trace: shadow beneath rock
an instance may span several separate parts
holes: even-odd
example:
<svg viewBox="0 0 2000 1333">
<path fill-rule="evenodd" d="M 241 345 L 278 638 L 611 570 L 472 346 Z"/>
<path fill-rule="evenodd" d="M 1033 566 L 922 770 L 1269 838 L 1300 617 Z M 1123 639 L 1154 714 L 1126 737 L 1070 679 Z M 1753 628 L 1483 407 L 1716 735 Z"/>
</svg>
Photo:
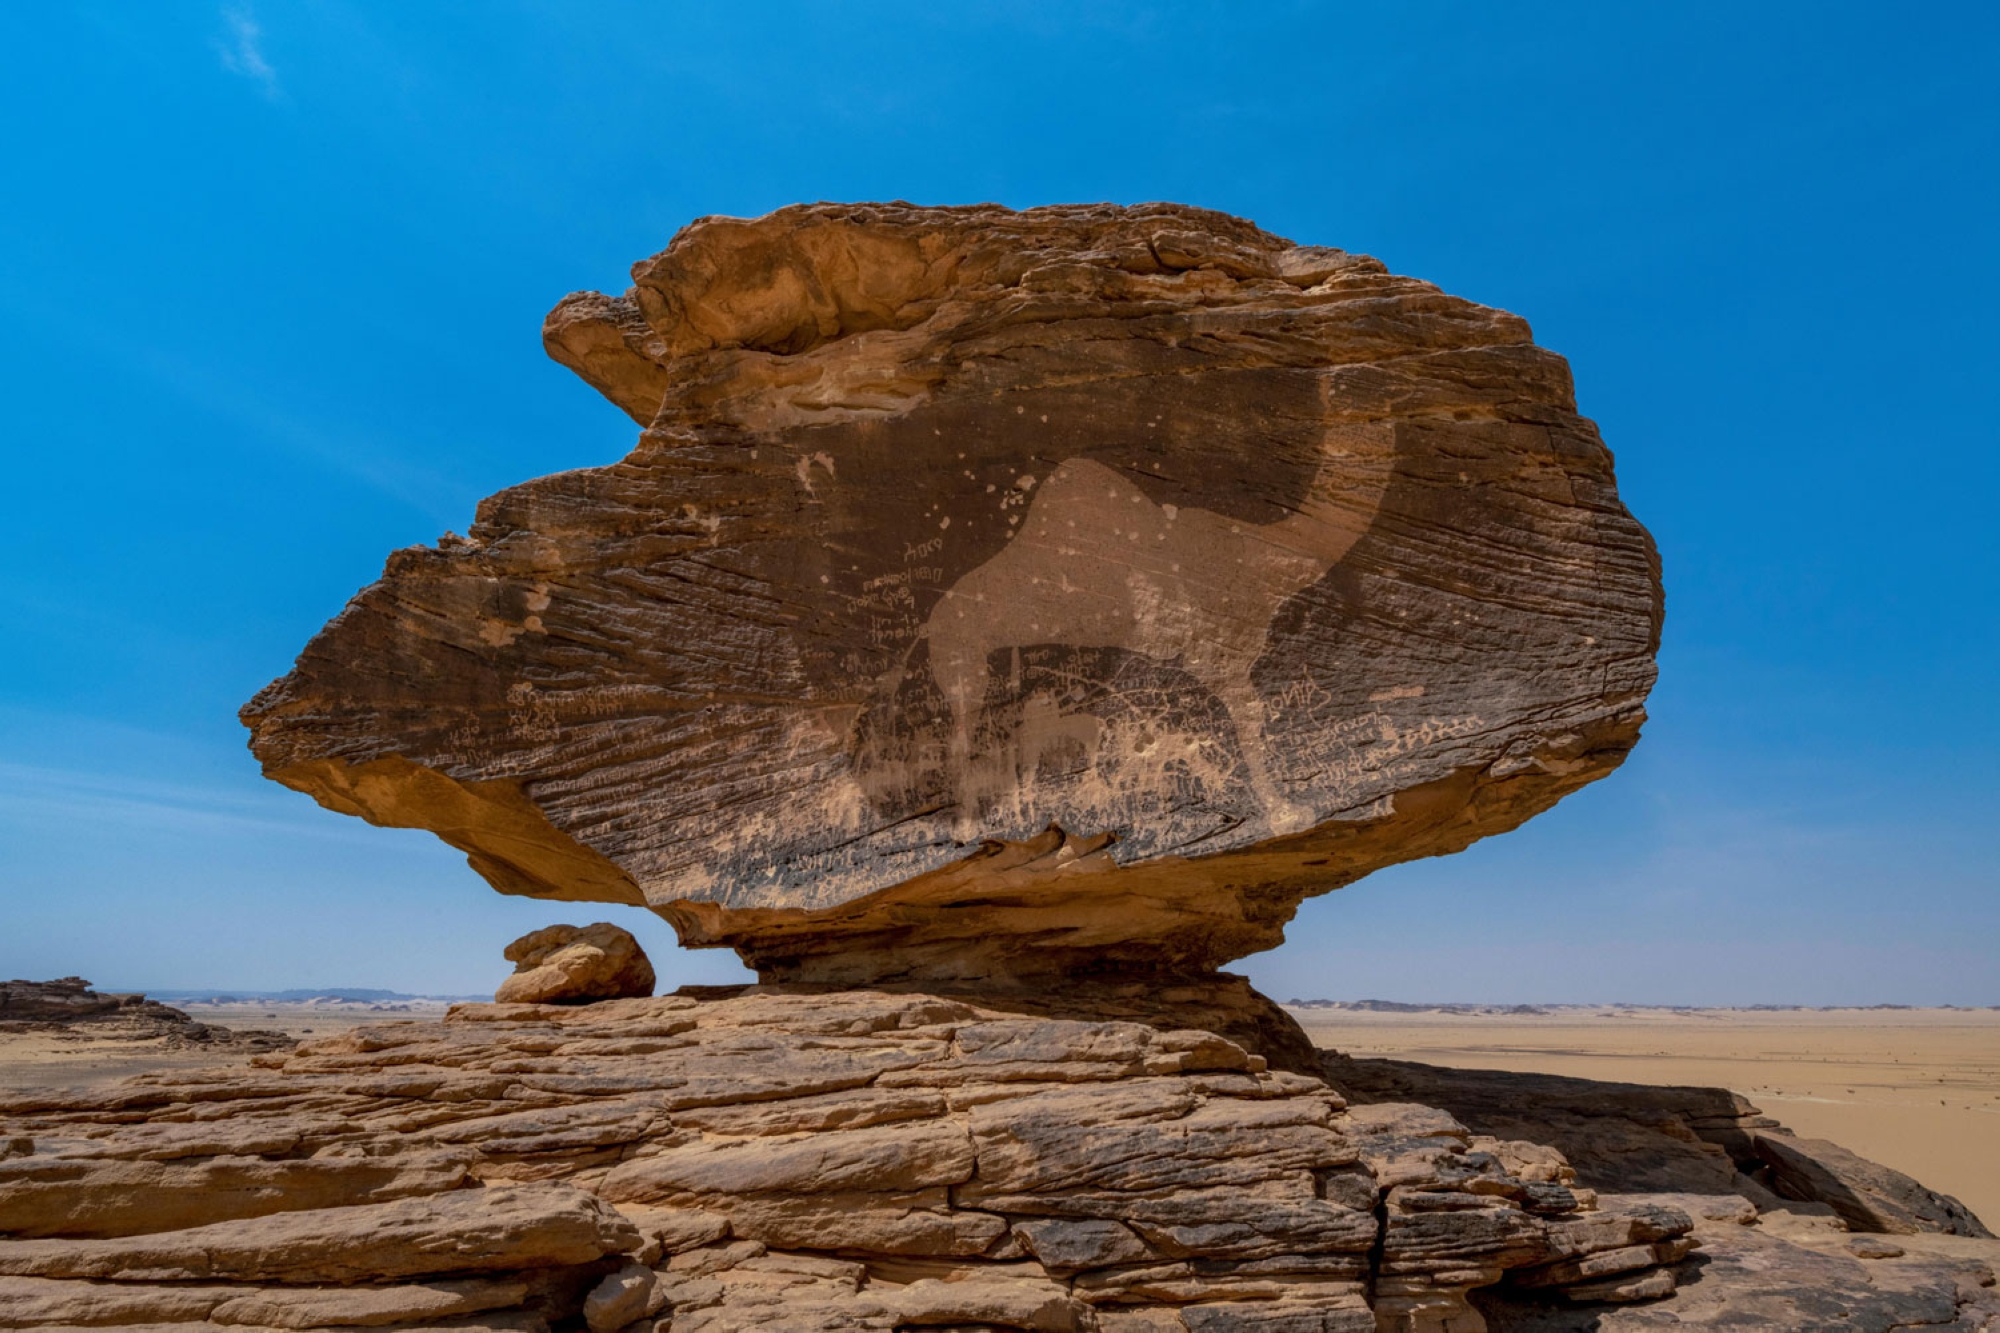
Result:
<svg viewBox="0 0 2000 1333">
<path fill-rule="evenodd" d="M 1616 1193 L 1680 1192 L 1718 1194 L 1742 1194 L 1744 1180 L 1726 1143 L 1734 1138 L 1746 1141 L 1749 1129 L 1776 1126 L 1744 1099 L 1724 1089 L 1637 1085 L 1549 1075 L 1436 1067 L 1407 1061 L 1353 1058 L 1329 1051 L 1322 1062 L 1327 1079 L 1353 1102 L 1412 1101 L 1444 1108 L 1476 1133 L 1547 1144 L 1565 1154 L 1585 1187 Z"/>
<path fill-rule="evenodd" d="M 1472 1290 L 1468 1302 L 1486 1321 L 1488 1333 L 1608 1333 L 1610 1326 L 1629 1327 L 1634 1323 L 1649 1324 L 1650 1307 L 1602 1303 L 1572 1304 L 1559 1294 L 1531 1292 L 1506 1284 Z M 1713 1266 L 1712 1258 L 1698 1251 L 1674 1266 L 1675 1295 L 1681 1302 L 1700 1287 L 1704 1270 Z M 1677 1314 L 1658 1320 L 1658 1326 L 1670 1327 L 1679 1322 Z M 1619 1318 L 1630 1310 L 1634 1318 Z"/>
<path fill-rule="evenodd" d="M 1601 1192 L 1741 1195 L 1762 1210 L 1789 1200 L 1827 1206 L 1853 1231 L 1986 1237 L 1991 1234 L 1961 1202 L 1826 1141 L 1797 1138 L 1742 1097 L 1725 1089 L 1619 1083 L 1553 1075 L 1449 1068 L 1395 1060 L 1354 1058 L 1326 1051 L 1322 1066 L 1329 1081 L 1353 1103 L 1416 1102 L 1442 1108 L 1476 1133 L 1546 1144 L 1563 1153 L 1577 1173 L 1578 1183 Z"/>
<path fill-rule="evenodd" d="M 929 995 L 953 999 L 1001 1013 L 1091 1022 L 1134 1022 L 1165 1029 L 1191 1029 L 1218 1034 L 1266 1060 L 1271 1068 L 1322 1078 L 1322 1053 L 1287 1011 L 1251 987 L 1245 977 L 1229 973 L 1168 973 L 1107 971 L 1039 980 L 1014 978 L 886 983 L 857 987 L 781 982 L 726 986 L 683 986 L 674 993 L 706 1001 L 746 994 L 803 995 L 865 991 Z"/>
</svg>

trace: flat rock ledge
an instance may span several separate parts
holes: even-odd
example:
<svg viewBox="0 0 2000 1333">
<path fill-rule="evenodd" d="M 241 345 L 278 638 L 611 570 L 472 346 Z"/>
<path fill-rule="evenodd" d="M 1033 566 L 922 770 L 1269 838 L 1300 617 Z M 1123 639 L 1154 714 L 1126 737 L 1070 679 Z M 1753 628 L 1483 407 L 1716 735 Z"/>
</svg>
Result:
<svg viewBox="0 0 2000 1333">
<path fill-rule="evenodd" d="M 1697 1249 L 1675 1269 L 1677 1287 L 1653 1300 L 1613 1307 L 1578 1304 L 1576 1286 L 1555 1302 L 1518 1279 L 1472 1292 L 1471 1299 L 1494 1333 L 1622 1333 L 1627 1330 L 1706 1328 L 1793 1330 L 2000 1329 L 2000 1297 L 1994 1289 L 2000 1242 L 1961 1202 L 1828 1142 L 1797 1137 L 1738 1095 L 1723 1089 L 1642 1085 L 1503 1071 L 1458 1069 L 1326 1052 L 1322 1058 L 1326 1078 L 1364 1115 L 1372 1104 L 1429 1103 L 1479 1135 L 1532 1138 L 1557 1156 L 1605 1208 L 1638 1202 L 1681 1208 L 1692 1218 Z"/>
<path fill-rule="evenodd" d="M 0 1327 L 751 1330 L 766 1329 L 1274 1330 L 1477 1327 L 1467 1292 L 1497 1284 L 1616 1300 L 1671 1290 L 1694 1223 L 1686 1211 L 1641 1199 L 1604 1207 L 1549 1150 L 1475 1136 L 1446 1114 L 1411 1104 L 1352 1108 L 1322 1080 L 1284 1071 L 1214 1033 L 1133 1023 L 1030 1018 L 920 993 L 782 994 L 753 990 L 716 1000 L 674 996 L 586 1005 L 462 1005 L 443 1022 L 386 1024 L 254 1059 L 253 1067 L 141 1077 L 104 1092 L 12 1097 L 0 1113 Z"/>
<path fill-rule="evenodd" d="M 1899 1237 L 1890 1258 L 1861 1258 L 1835 1218 L 1801 1241 L 1767 1233 L 1740 1197 L 1593 1193 L 1553 1148 L 1474 1133 L 1447 1112 L 1403 1101 L 1352 1105 L 1326 1081 L 1278 1069 L 1226 1038 L 1191 1028 L 1026 1017 L 922 992 L 791 993 L 755 988 L 711 1000 L 681 995 L 586 1005 L 458 1005 L 444 1021 L 371 1026 L 228 1069 L 149 1075 L 94 1093 L 15 1095 L 0 1108 L 0 1328 L 614 1330 L 1101 1330 L 1107 1333 L 1224 1330 L 1479 1330 L 1487 1317 L 1512 1328 L 1651 1327 L 1641 1315 L 1692 1282 L 1714 1306 L 1721 1273 L 1814 1263 L 1863 1290 L 1849 1305 L 1968 1319 L 1992 1308 L 1976 1252 L 1942 1255 L 1917 1243 L 1993 1244 L 1959 1237 Z M 1821 1314 L 1841 1292 L 1814 1278 Z M 1770 1327 L 1892 1327 L 1813 1320 Z"/>
</svg>

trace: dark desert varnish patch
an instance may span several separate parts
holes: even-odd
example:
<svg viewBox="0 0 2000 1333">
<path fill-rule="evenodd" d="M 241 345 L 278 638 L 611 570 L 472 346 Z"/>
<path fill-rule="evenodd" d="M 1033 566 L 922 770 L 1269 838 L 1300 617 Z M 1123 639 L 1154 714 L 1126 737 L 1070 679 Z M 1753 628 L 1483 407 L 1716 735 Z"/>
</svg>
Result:
<svg viewBox="0 0 2000 1333">
<path fill-rule="evenodd" d="M 819 205 L 692 225 L 618 297 L 571 297 L 549 318 L 548 348 L 648 427 L 624 462 L 532 481 L 487 500 L 469 537 L 402 552 L 244 713 L 266 772 L 335 808 L 386 824 L 433 828 L 503 892 L 649 905 L 694 945 L 732 945 L 767 976 L 827 981 L 1203 970 L 1278 942 L 1295 903 L 1390 864 L 1506 830 L 1616 766 L 1638 737 L 1661 612 L 1651 540 L 1616 499 L 1609 454 L 1576 409 L 1564 361 L 1533 344 L 1525 323 L 1339 251 L 1297 246 L 1238 220 L 1182 206 L 940 209 Z"/>
</svg>

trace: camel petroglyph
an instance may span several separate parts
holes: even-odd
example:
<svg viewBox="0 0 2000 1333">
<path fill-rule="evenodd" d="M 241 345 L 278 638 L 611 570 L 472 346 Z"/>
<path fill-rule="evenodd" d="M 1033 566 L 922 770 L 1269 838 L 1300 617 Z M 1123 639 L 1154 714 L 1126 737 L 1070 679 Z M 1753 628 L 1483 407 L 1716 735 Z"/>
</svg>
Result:
<svg viewBox="0 0 2000 1333">
<path fill-rule="evenodd" d="M 1272 834 L 1311 824 L 1313 812 L 1284 798 L 1271 778 L 1264 734 L 1265 704 L 1250 680 L 1251 667 L 1265 649 L 1270 623 L 1284 602 L 1322 577 L 1367 530 L 1389 476 L 1389 450 L 1380 438 L 1369 437 L 1362 452 L 1336 451 L 1337 466 L 1322 470 L 1304 504 L 1278 522 L 1256 525 L 1207 510 L 1153 502 L 1117 470 L 1084 458 L 1067 459 L 1038 488 L 1017 533 L 1004 550 L 951 585 L 925 625 L 931 671 L 952 713 L 955 758 L 970 757 L 974 723 L 987 698 L 993 652 L 1038 644 L 1127 649 L 1188 672 L 1225 707 L 1256 797 Z M 1058 736 L 1020 735 L 1016 742 L 1026 754 L 1074 735 L 1072 727 Z M 1022 731 L 1054 721 L 1041 710 L 1024 716 Z"/>
</svg>

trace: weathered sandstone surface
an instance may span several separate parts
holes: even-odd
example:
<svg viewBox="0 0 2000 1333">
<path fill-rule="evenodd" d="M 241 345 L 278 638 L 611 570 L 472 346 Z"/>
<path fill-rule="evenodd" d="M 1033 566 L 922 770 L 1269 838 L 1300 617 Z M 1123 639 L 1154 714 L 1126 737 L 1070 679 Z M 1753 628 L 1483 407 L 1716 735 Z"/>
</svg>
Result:
<svg viewBox="0 0 2000 1333">
<path fill-rule="evenodd" d="M 516 964 L 516 971 L 501 984 L 494 998 L 501 1003 L 580 1002 L 603 999 L 648 997 L 653 993 L 657 977 L 647 956 L 632 934 L 608 922 L 581 927 L 557 924 L 516 939 L 504 952 L 507 960 Z"/>
<path fill-rule="evenodd" d="M 1528 1115 L 1454 1114 L 1322 1057 L 1287 1015 L 1216 965 L 1276 942 L 1301 897 L 1510 828 L 1615 767 L 1638 737 L 1661 619 L 1657 562 L 1555 357 L 1518 321 L 1339 251 L 1297 246 L 1230 217 L 1170 205 L 1009 210 L 822 205 L 690 226 L 618 296 L 571 296 L 547 320 L 548 349 L 646 427 L 622 463 L 529 482 L 484 502 L 470 536 L 400 553 L 243 713 L 266 773 L 339 811 L 437 832 L 503 892 L 652 907 L 690 944 L 735 946 L 768 984 L 651 997 L 653 968 L 616 926 L 552 927 L 516 941 L 497 1002 L 316 1041 L 236 1068 L 0 1101 L 0 1328 L 585 1330 L 595 1333 L 943 1329 L 1078 1333 L 1393 1333 L 1715 1324 L 1974 1327 L 1994 1309 L 1978 1240 L 1938 1195 L 1793 1140 L 1734 1102 L 1715 1125 L 1637 1108 L 1623 1131 L 1578 1137 L 1588 1166 L 1649 1133 L 1688 1150 L 1638 1188 L 1631 1172 L 1586 1178 Z"/>
<path fill-rule="evenodd" d="M 1354 1058 L 1333 1054 L 1325 1056 L 1325 1077 L 1356 1102 L 1417 1101 L 1441 1108 L 1484 1133 L 1530 1137 L 1561 1150 L 1586 1185 L 1610 1192 L 1667 1191 L 1746 1195 L 1767 1208 L 1806 1202 L 1857 1232 L 1899 1234 L 1935 1233 L 1989 1239 L 1994 1236 L 1963 1202 L 1825 1140 L 1797 1137 L 1736 1094 L 1721 1089 L 1624 1084 L 1548 1075 L 1443 1068 L 1404 1061 Z"/>
<path fill-rule="evenodd" d="M 385 1024 L 257 1059 L 258 1069 L 144 1078 L 90 1097 L 16 1097 L 0 1107 L 0 1230 L 0 1327 L 130 1324 L 245 1326 L 464 1326 L 713 1329 L 891 1329 L 939 1326 L 1058 1330 L 1419 1328 L 1470 1315 L 1467 1291 L 1510 1280 L 1535 1291 L 1670 1289 L 1692 1222 L 1684 1211 L 1642 1199 L 1600 1207 L 1551 1150 L 1475 1136 L 1444 1113 L 1404 1103 L 1351 1108 L 1322 1081 L 1284 1072 L 1214 1034 L 1129 1023 L 1026 1018 L 928 994 L 751 992 L 707 1001 L 678 996 L 577 1005 L 465 1005 L 442 1023 Z"/>
<path fill-rule="evenodd" d="M 1438 1107 L 1479 1134 L 1528 1136 L 1560 1155 L 1606 1206 L 1639 1199 L 1688 1212 L 1699 1248 L 1678 1271 L 1679 1286 L 1652 1303 L 1616 1309 L 1559 1309 L 1517 1284 L 1476 1293 L 1474 1300 L 1495 1332 L 1547 1333 L 1698 1327 L 1804 1329 L 2000 1328 L 2000 1292 L 1994 1288 L 2000 1243 L 1962 1203 L 1826 1141 L 1798 1138 L 1736 1094 L 1721 1089 L 1627 1084 L 1548 1075 L 1448 1068 L 1327 1053 L 1326 1079 L 1360 1108 L 1377 1101 L 1398 1105 L 1414 1100 Z"/>
<path fill-rule="evenodd" d="M 153 1044 L 170 1050 L 221 1047 L 255 1051 L 278 1049 L 292 1044 L 292 1039 L 276 1031 L 232 1029 L 198 1022 L 185 1012 L 136 993 L 98 993 L 81 977 L 66 977 L 44 982 L 15 979 L 0 984 L 0 1032 L 32 1033 L 80 1043 L 104 1042 Z"/>
<path fill-rule="evenodd" d="M 1542 1091 L 1584 1167 L 1543 1143 L 1531 1100 L 1493 1098 L 1494 1077 L 1330 1058 L 1327 1081 L 1285 1072 L 1212 1032 L 1023 1016 L 928 993 L 757 987 L 706 998 L 678 995 L 585 1005 L 459 1005 L 443 1023 L 388 1023 L 256 1058 L 253 1067 L 149 1076 L 91 1095 L 18 1096 L 0 1103 L 0 1328 L 344 1328 L 658 1331 L 978 1329 L 1150 1333 L 1710 1327 L 1979 1329 L 2000 1318 L 1991 1278 L 2000 1244 L 1927 1227 L 1910 1235 L 1861 1234 L 1832 1206 L 1779 1199 L 1701 1135 L 1765 1120 L 1724 1094 L 1585 1083 Z M 1404 1077 L 1466 1117 L 1399 1098 Z"/>
<path fill-rule="evenodd" d="M 1199 971 L 1276 943 L 1301 897 L 1510 828 L 1617 765 L 1638 736 L 1661 618 L 1652 542 L 1617 500 L 1610 455 L 1576 405 L 1564 359 L 1533 344 L 1526 323 L 1339 250 L 1296 245 L 1234 218 L 1188 207 L 926 208 L 899 205 L 798 206 L 755 220 L 702 219 L 636 270 L 627 294 L 570 296 L 547 319 L 546 347 L 646 428 L 622 463 L 523 483 L 482 503 L 469 537 L 402 551 L 243 713 L 265 772 L 336 810 L 438 833 L 503 892 L 651 906 L 691 945 L 733 945 L 770 980 L 853 982 L 1117 969 Z"/>
</svg>

